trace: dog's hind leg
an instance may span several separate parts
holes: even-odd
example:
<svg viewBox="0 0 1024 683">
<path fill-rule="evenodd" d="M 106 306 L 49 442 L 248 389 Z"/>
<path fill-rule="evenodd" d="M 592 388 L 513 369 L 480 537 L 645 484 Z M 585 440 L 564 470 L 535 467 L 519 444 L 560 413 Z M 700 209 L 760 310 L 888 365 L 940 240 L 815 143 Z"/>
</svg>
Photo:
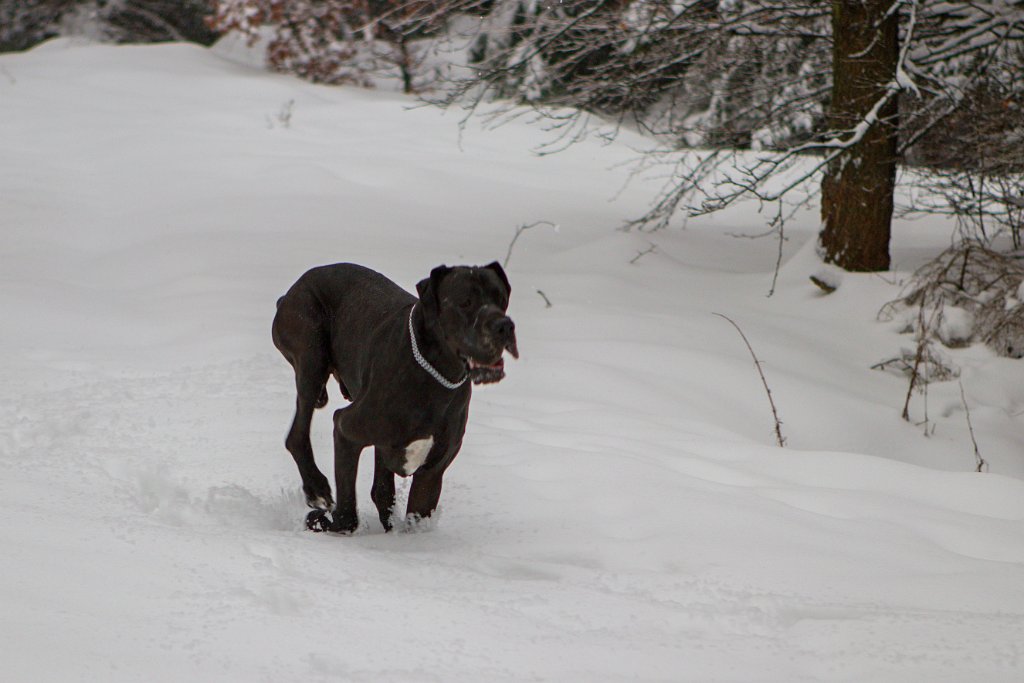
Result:
<svg viewBox="0 0 1024 683">
<path fill-rule="evenodd" d="M 313 372 L 296 368 L 296 383 L 297 389 L 296 412 L 286 440 L 286 447 L 295 461 L 301 477 L 303 490 L 308 506 L 314 509 L 329 510 L 334 506 L 329 482 L 316 465 L 310 439 L 310 430 L 313 413 L 320 399 L 325 375 L 319 375 Z"/>
<path fill-rule="evenodd" d="M 278 301 L 278 309 L 272 324 L 273 342 L 293 368 L 296 382 L 296 412 L 285 442 L 286 447 L 298 467 L 307 504 L 315 510 L 329 510 L 333 505 L 329 481 L 316 466 L 310 439 L 310 428 L 314 409 L 326 403 L 325 385 L 329 374 L 328 348 L 322 322 L 322 312 L 316 300 L 306 288 L 296 285 Z"/>
<path fill-rule="evenodd" d="M 389 532 L 392 528 L 391 517 L 394 511 L 395 499 L 395 487 L 394 474 L 385 466 L 381 453 L 375 448 L 375 463 L 374 478 L 371 493 L 371 497 L 378 511 L 380 520 L 385 530 Z"/>
<path fill-rule="evenodd" d="M 336 410 L 334 417 L 335 471 L 337 501 L 330 530 L 337 532 L 353 532 L 358 526 L 358 519 L 356 503 L 356 481 L 360 454 L 364 446 L 347 437 L 342 427 L 345 414 L 350 408 Z"/>
</svg>

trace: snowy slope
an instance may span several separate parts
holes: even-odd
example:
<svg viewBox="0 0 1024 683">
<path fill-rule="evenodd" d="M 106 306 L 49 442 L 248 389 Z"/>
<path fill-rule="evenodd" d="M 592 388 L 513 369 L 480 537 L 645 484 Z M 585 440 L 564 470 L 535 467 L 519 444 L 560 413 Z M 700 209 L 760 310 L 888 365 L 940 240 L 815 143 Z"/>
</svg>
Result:
<svg viewBox="0 0 1024 683">
<path fill-rule="evenodd" d="M 659 179 L 623 186 L 636 139 L 584 143 L 547 158 L 530 154 L 546 133 L 523 120 L 488 132 L 393 94 L 319 87 L 253 70 L 195 46 L 103 47 L 59 42 L 0 60 L 0 313 L 0 659 L 4 680 L 478 681 L 482 680 L 1019 681 L 1024 677 L 1024 457 L 1021 453 L 1024 369 L 978 348 L 957 352 L 979 444 L 993 472 L 977 475 L 957 385 L 933 385 L 927 398 L 933 436 L 899 419 L 906 383 L 868 368 L 912 342 L 875 316 L 906 274 L 846 276 L 837 293 L 823 298 L 812 285 L 814 211 L 795 219 L 777 294 L 767 299 L 776 245 L 726 235 L 761 230 L 754 206 L 653 236 L 615 230 L 643 210 Z M 365 263 L 410 288 L 436 264 L 502 260 L 517 225 L 552 220 L 521 235 L 508 266 L 522 357 L 499 386 L 477 388 L 464 450 L 447 476 L 439 521 L 423 533 L 383 534 L 369 500 L 369 467 L 360 473 L 361 532 L 349 538 L 304 533 L 297 473 L 282 444 L 293 404 L 291 372 L 269 342 L 275 300 L 306 267 L 343 260 Z M 894 257 L 905 272 L 946 245 L 948 225 L 900 223 Z M 774 448 L 770 411 L 745 346 L 716 311 L 738 321 L 763 359 L 789 447 Z M 314 447 L 330 473 L 330 419 L 326 409 L 314 421 Z"/>
</svg>

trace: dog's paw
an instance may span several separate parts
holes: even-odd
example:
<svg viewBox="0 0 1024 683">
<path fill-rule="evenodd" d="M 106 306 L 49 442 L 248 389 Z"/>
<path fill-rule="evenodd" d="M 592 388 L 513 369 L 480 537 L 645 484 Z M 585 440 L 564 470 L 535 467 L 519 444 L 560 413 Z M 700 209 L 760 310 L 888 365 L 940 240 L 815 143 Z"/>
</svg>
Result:
<svg viewBox="0 0 1024 683">
<path fill-rule="evenodd" d="M 337 516 L 337 513 L 330 513 L 325 510 L 314 509 L 306 515 L 306 526 L 308 530 L 316 533 L 325 532 L 331 532 L 346 535 L 355 532 L 359 525 L 358 517 Z"/>
<path fill-rule="evenodd" d="M 316 532 L 322 532 L 330 530 L 330 526 L 332 522 L 326 510 L 318 509 L 314 509 L 307 514 L 305 519 L 306 527 L 309 531 Z"/>
<path fill-rule="evenodd" d="M 335 510 L 332 514 L 333 520 L 329 529 L 333 532 L 347 535 L 355 532 L 359 525 L 358 515 L 354 514 L 348 515 L 344 514 L 340 514 Z"/>
<path fill-rule="evenodd" d="M 432 531 L 437 527 L 437 516 L 423 516 L 414 513 L 408 515 L 400 521 L 396 520 L 398 523 L 397 530 L 406 533 L 424 533 Z"/>
</svg>

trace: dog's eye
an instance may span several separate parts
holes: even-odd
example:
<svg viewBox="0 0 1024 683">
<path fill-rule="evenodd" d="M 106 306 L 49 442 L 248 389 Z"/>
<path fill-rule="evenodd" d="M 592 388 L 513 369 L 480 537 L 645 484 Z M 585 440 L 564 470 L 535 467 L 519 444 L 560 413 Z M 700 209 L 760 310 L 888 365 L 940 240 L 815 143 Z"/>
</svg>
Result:
<svg viewBox="0 0 1024 683">
<path fill-rule="evenodd" d="M 472 298 L 465 298 L 460 300 L 458 304 L 461 309 L 466 310 L 470 309 L 472 305 Z"/>
</svg>

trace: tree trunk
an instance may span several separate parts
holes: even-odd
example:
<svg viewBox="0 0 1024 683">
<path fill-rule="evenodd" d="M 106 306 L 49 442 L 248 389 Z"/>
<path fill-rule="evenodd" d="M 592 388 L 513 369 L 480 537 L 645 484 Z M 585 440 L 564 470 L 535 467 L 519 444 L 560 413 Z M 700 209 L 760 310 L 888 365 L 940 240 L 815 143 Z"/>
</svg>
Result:
<svg viewBox="0 0 1024 683">
<path fill-rule="evenodd" d="M 886 16 L 894 0 L 832 0 L 833 52 L 833 83 L 829 122 L 832 132 L 850 131 L 863 122 L 879 101 L 888 96 L 889 100 L 860 140 L 828 165 L 822 184 L 822 227 L 820 245 L 825 260 L 849 271 L 886 271 L 890 264 L 889 247 L 896 169 L 897 137 L 897 97 L 886 91 L 895 80 L 899 54 L 898 17 L 896 11 Z"/>
</svg>

